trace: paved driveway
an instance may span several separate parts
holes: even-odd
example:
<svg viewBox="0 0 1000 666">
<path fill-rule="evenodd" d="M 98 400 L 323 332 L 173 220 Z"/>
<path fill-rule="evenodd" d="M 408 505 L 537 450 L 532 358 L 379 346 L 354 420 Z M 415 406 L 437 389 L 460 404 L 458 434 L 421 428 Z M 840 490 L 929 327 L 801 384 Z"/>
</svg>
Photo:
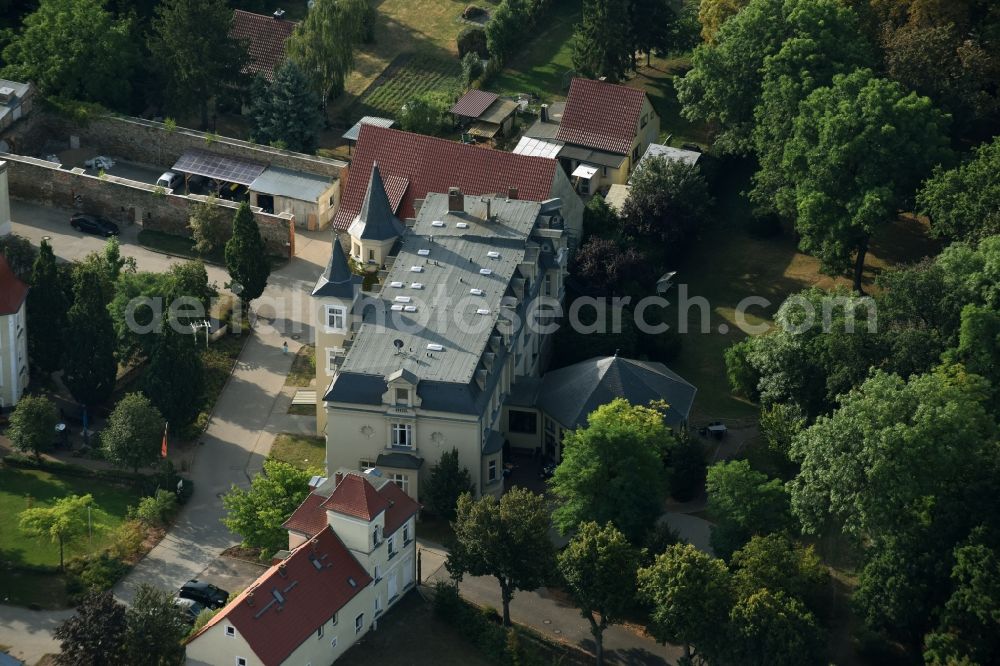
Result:
<svg viewBox="0 0 1000 666">
<path fill-rule="evenodd" d="M 199 448 L 190 475 L 195 485 L 194 494 L 165 538 L 114 589 L 116 596 L 128 602 L 141 582 L 171 590 L 205 571 L 224 549 L 238 542 L 219 522 L 224 513 L 220 496 L 234 484 L 245 486 L 259 470 L 277 432 L 288 427 L 288 416 L 278 408 L 281 389 L 298 345 L 314 338 L 309 318 L 309 294 L 329 255 L 329 233 L 301 233 L 296 240 L 297 257 L 272 276 L 262 299 L 254 304 L 263 316 L 256 331 L 248 339 L 236 367 L 219 400 Z M 12 200 L 13 231 L 37 243 L 47 234 L 58 258 L 74 261 L 103 248 L 103 239 L 78 233 L 68 226 L 69 212 Z M 42 613 L 20 608 L 0 606 L 0 643 L 13 646 L 12 653 L 32 664 L 45 653 L 59 650 L 50 632 L 70 612 Z M 135 257 L 139 270 L 161 271 L 180 260 L 153 252 L 136 245 L 137 228 L 124 226 L 121 238 L 123 256 Z M 209 279 L 221 285 L 228 279 L 223 268 L 208 266 Z M 313 427 L 313 417 L 297 417 L 303 430 Z M 290 354 L 282 354 L 281 344 L 287 340 Z"/>
</svg>

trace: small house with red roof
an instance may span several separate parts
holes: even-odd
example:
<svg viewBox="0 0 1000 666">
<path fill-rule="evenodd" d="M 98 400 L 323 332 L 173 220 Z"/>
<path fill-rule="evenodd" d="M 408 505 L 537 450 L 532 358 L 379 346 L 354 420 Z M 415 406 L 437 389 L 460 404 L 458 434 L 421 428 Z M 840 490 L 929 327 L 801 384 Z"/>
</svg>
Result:
<svg viewBox="0 0 1000 666">
<path fill-rule="evenodd" d="M 660 130 L 660 119 L 645 92 L 641 89 L 589 79 L 576 78 L 572 80 L 567 99 L 559 114 L 543 112 L 542 117 L 524 134 L 528 137 L 563 144 L 558 153 L 558 159 L 580 193 L 586 196 L 613 184 L 625 184 L 650 143 L 657 141 Z"/>
<path fill-rule="evenodd" d="M 6 410 L 16 405 L 29 381 L 27 338 L 26 300 L 29 287 L 15 275 L 5 257 L 0 253 L 0 410 Z"/>
<path fill-rule="evenodd" d="M 289 532 L 289 553 L 279 559 L 251 585 L 226 606 L 187 642 L 187 664 L 201 665 L 272 666 L 332 663 L 376 625 L 383 614 L 414 586 L 416 581 L 415 516 L 420 506 L 395 484 L 372 469 L 365 473 L 341 471 L 331 479 L 322 479 L 284 525 Z"/>
</svg>

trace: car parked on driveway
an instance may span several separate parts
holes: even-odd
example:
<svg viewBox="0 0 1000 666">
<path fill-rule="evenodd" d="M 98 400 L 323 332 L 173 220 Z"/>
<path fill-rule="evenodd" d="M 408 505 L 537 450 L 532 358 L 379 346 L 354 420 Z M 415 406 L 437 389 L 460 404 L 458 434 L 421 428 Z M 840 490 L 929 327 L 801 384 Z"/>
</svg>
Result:
<svg viewBox="0 0 1000 666">
<path fill-rule="evenodd" d="M 184 619 L 189 624 L 194 624 L 198 616 L 206 607 L 202 604 L 196 601 L 189 599 L 178 597 L 173 601 L 181 611 Z"/>
<path fill-rule="evenodd" d="M 180 589 L 178 595 L 180 598 L 192 600 L 214 609 L 221 608 L 226 605 L 229 596 L 228 592 L 208 583 L 192 579 L 185 583 Z"/>
<path fill-rule="evenodd" d="M 120 233 L 119 227 L 114 223 L 101 216 L 81 213 L 76 213 L 71 216 L 70 221 L 71 227 L 77 230 L 102 236 L 109 237 Z"/>
</svg>

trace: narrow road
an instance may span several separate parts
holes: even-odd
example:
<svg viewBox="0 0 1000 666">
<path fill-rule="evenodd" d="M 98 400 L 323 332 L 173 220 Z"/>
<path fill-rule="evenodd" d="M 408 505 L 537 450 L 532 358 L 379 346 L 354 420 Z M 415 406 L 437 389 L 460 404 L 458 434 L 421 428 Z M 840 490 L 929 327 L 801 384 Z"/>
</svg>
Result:
<svg viewBox="0 0 1000 666">
<path fill-rule="evenodd" d="M 329 232 L 299 234 L 296 240 L 297 256 L 272 275 L 263 297 L 253 304 L 260 317 L 257 328 L 248 339 L 231 378 L 221 394 L 188 476 L 194 481 L 194 494 L 167 535 L 113 590 L 120 599 L 130 601 L 138 585 L 145 582 L 171 591 L 206 569 L 224 549 L 239 542 L 219 521 L 224 514 L 221 497 L 234 484 L 246 487 L 261 467 L 279 427 L 286 426 L 289 418 L 274 411 L 298 344 L 313 340 L 309 294 L 330 253 Z M 13 231 L 37 244 L 47 235 L 58 258 L 74 261 L 103 248 L 104 239 L 82 234 L 68 227 L 69 211 L 12 200 Z M 11 655 L 33 665 L 42 655 L 59 651 L 51 632 L 71 611 L 40 612 L 0 604 L 0 644 L 12 646 Z M 123 255 L 135 258 L 139 270 L 162 271 L 181 260 L 148 250 L 136 244 L 137 228 L 125 227 L 120 238 Z M 209 279 L 221 286 L 229 279 L 224 269 L 208 265 Z M 290 353 L 284 354 L 280 346 L 287 340 Z"/>
</svg>

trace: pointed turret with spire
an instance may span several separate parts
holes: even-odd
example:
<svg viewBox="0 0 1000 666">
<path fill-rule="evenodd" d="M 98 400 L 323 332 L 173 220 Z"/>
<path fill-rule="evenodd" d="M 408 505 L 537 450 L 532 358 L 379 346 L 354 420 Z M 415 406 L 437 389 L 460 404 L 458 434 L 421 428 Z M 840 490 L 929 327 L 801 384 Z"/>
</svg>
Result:
<svg viewBox="0 0 1000 666">
<path fill-rule="evenodd" d="M 382 176 L 377 163 L 373 165 L 368 187 L 361 209 L 348 228 L 353 244 L 353 254 L 362 261 L 372 261 L 381 264 L 390 247 L 402 234 L 405 227 L 394 214 L 387 194 Z"/>
<path fill-rule="evenodd" d="M 333 297 L 352 300 L 354 296 L 354 286 L 362 283 L 362 278 L 352 273 L 345 253 L 339 240 L 335 237 L 332 246 L 331 256 L 326 269 L 317 282 L 311 295 L 315 297 Z"/>
</svg>

